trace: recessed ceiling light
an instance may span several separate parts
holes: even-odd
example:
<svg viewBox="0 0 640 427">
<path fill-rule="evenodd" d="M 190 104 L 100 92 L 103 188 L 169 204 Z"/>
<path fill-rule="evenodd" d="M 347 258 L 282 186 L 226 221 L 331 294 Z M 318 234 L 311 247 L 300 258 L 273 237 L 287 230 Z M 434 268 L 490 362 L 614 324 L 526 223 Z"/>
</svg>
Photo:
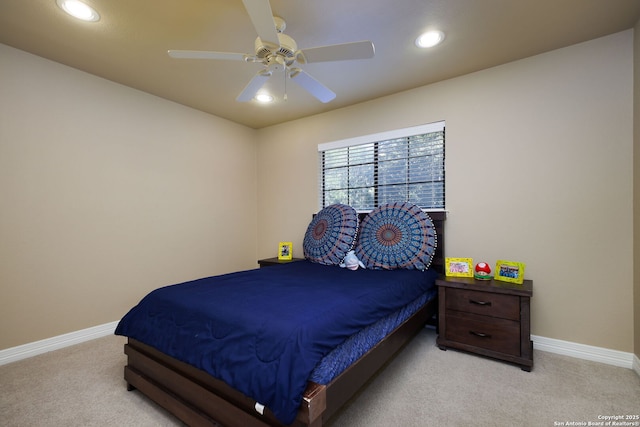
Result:
<svg viewBox="0 0 640 427">
<path fill-rule="evenodd" d="M 56 0 L 57 5 L 67 13 L 75 18 L 80 19 L 86 21 L 94 22 L 99 20 L 100 16 L 97 11 L 88 5 L 78 0 Z"/>
<path fill-rule="evenodd" d="M 438 30 L 429 31 L 424 33 L 417 38 L 415 42 L 418 47 L 422 48 L 426 48 L 433 47 L 439 44 L 444 40 L 445 36 L 443 32 Z"/>
<path fill-rule="evenodd" d="M 273 96 L 270 95 L 266 93 L 259 93 L 261 94 L 257 94 L 255 98 L 258 102 L 263 103 L 269 103 L 273 101 L 274 100 Z"/>
</svg>

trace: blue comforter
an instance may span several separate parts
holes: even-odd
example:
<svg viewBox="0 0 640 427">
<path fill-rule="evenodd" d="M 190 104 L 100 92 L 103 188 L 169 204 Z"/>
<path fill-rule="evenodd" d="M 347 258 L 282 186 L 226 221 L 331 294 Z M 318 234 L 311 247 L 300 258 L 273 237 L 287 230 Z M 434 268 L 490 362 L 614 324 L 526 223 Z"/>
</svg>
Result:
<svg viewBox="0 0 640 427">
<path fill-rule="evenodd" d="M 351 270 L 303 261 L 280 266 L 245 271 L 206 278 L 158 289 L 149 294 L 120 321 L 115 333 L 130 337 L 152 346 L 168 355 L 201 369 L 268 407 L 281 422 L 288 425 L 294 421 L 311 372 L 322 357 L 351 335 L 411 302 L 432 287 L 436 276 L 435 271 L 399 270 Z"/>
</svg>

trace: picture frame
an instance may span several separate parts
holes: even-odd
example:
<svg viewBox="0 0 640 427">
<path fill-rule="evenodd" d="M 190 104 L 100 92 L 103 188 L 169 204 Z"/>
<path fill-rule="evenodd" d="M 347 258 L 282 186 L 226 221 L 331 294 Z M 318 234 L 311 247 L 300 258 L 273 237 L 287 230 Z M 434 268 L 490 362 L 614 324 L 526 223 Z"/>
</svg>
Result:
<svg viewBox="0 0 640 427">
<path fill-rule="evenodd" d="M 292 260 L 293 251 L 292 248 L 292 242 L 279 242 L 278 251 L 278 260 Z"/>
<path fill-rule="evenodd" d="M 499 260 L 496 262 L 496 266 L 494 278 L 496 280 L 518 284 L 523 284 L 525 271 L 525 264 L 520 262 L 509 261 L 503 260 Z"/>
<path fill-rule="evenodd" d="M 453 258 L 445 257 L 445 275 L 451 277 L 468 277 L 472 278 L 474 275 L 473 258 Z"/>
</svg>

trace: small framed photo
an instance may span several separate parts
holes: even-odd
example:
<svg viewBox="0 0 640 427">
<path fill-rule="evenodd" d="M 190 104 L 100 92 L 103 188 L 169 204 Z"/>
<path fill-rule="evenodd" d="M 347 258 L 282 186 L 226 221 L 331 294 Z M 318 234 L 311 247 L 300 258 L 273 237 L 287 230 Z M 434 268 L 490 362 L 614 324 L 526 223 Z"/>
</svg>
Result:
<svg viewBox="0 0 640 427">
<path fill-rule="evenodd" d="M 292 242 L 279 242 L 278 251 L 278 259 L 281 260 L 291 260 L 292 258 Z"/>
<path fill-rule="evenodd" d="M 445 275 L 453 277 L 473 277 L 473 258 L 451 258 L 447 257 L 445 260 L 446 268 Z"/>
<path fill-rule="evenodd" d="M 496 264 L 495 274 L 494 279 L 497 280 L 519 284 L 522 284 L 524 280 L 525 268 L 525 264 L 520 262 L 507 261 L 503 260 L 498 260 Z"/>
</svg>

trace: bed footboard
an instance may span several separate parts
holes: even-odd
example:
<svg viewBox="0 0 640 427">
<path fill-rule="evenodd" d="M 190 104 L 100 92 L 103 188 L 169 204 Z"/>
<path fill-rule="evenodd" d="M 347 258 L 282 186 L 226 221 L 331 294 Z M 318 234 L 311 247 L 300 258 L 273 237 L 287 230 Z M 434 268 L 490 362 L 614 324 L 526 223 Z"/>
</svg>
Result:
<svg viewBox="0 0 640 427">
<path fill-rule="evenodd" d="M 172 358 L 145 344 L 130 338 L 124 349 L 129 361 L 123 374 L 129 390 L 137 389 L 190 426 L 266 427 L 282 425 L 266 407 L 261 415 L 256 409 L 254 400 L 233 389 L 223 382 L 212 377 L 205 372 Z M 320 427 L 341 407 L 400 349 L 435 315 L 438 301 L 434 299 L 426 304 L 377 345 L 326 386 L 309 382 L 294 426 Z"/>
<path fill-rule="evenodd" d="M 125 347 L 125 353 L 128 357 L 128 363 L 125 368 L 124 377 L 130 390 L 137 389 L 190 426 L 240 426 L 255 427 L 282 426 L 266 407 L 262 415 L 257 412 L 254 401 L 204 372 L 184 363 L 167 356 L 151 347 L 130 338 Z M 295 426 L 321 427 L 322 422 L 322 414 L 326 407 L 326 386 L 310 383 L 305 393 Z"/>
</svg>

